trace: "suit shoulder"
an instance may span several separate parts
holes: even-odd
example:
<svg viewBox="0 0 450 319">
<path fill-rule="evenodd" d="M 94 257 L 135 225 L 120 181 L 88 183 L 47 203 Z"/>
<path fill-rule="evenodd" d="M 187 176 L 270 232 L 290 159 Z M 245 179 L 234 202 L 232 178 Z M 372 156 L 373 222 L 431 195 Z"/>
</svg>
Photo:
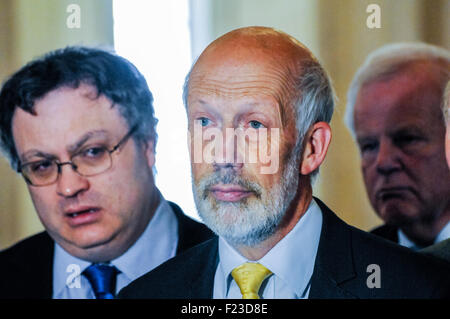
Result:
<svg viewBox="0 0 450 319">
<path fill-rule="evenodd" d="M 377 258 L 378 255 L 380 260 L 385 259 L 389 259 L 392 263 L 394 260 L 398 263 L 403 264 L 411 262 L 410 269 L 425 267 L 429 266 L 441 268 L 443 265 L 445 270 L 446 264 L 436 259 L 417 252 L 397 244 L 385 239 L 360 230 L 350 225 L 351 229 L 353 248 L 354 253 L 356 258 L 364 259 Z"/>
<path fill-rule="evenodd" d="M 186 293 L 187 288 L 197 279 L 206 274 L 202 269 L 209 271 L 215 270 L 216 263 L 215 256 L 217 249 L 217 238 L 214 237 L 170 259 L 134 281 L 120 291 L 119 298 L 128 299 L 133 299 L 170 298 L 187 298 Z"/>
<path fill-rule="evenodd" d="M 43 250 L 46 251 L 52 251 L 53 247 L 53 241 L 50 237 L 46 232 L 42 232 L 22 240 L 10 247 L 0 251 L 0 267 L 2 263 L 24 261 L 22 260 L 28 259 L 33 260 L 31 259 L 42 257 Z"/>
<path fill-rule="evenodd" d="M 398 242 L 398 233 L 397 235 L 398 228 L 394 226 L 384 224 L 382 225 L 377 227 L 371 230 L 370 229 L 370 233 L 383 238 L 394 242 Z"/>
<path fill-rule="evenodd" d="M 25 239 L 9 248 L 0 252 L 0 272 L 3 276 L 0 282 L 0 299 L 33 298 L 51 298 L 52 290 L 52 269 L 54 242 L 46 232 L 43 232 Z"/>
<path fill-rule="evenodd" d="M 323 226 L 322 231 L 323 249 L 328 250 L 339 250 L 341 255 L 347 255 L 345 261 L 360 264 L 365 264 L 369 262 L 375 264 L 379 263 L 386 264 L 392 263 L 392 267 L 386 267 L 386 271 L 397 270 L 396 265 L 404 265 L 410 263 L 407 269 L 415 269 L 427 266 L 427 258 L 388 239 L 363 231 L 344 222 L 338 217 L 321 201 L 316 199 L 322 210 L 323 216 Z M 396 231 L 392 226 L 383 225 L 377 229 L 383 229 L 382 231 Z M 329 254 L 323 253 L 324 257 L 330 256 Z M 324 258 L 328 262 L 332 261 L 328 258 Z"/>
<path fill-rule="evenodd" d="M 413 298 L 415 297 L 420 298 L 427 295 L 431 297 L 436 296 L 448 295 L 450 289 L 443 287 L 450 284 L 450 268 L 447 263 L 434 257 L 421 254 L 410 249 L 399 245 L 392 242 L 365 232 L 350 226 L 351 230 L 353 255 L 357 272 L 361 272 L 362 278 L 367 278 L 369 274 L 368 267 L 371 265 L 376 265 L 380 271 L 382 280 L 386 291 L 390 291 L 394 295 L 409 295 Z"/>
<path fill-rule="evenodd" d="M 421 250 L 422 253 L 431 255 L 436 257 L 448 261 L 446 262 L 450 262 L 450 238 L 439 243 L 430 246 Z"/>
<path fill-rule="evenodd" d="M 177 253 L 180 253 L 211 238 L 215 235 L 207 226 L 200 222 L 196 221 L 185 214 L 178 205 L 172 202 L 168 201 L 169 204 L 176 216 L 178 223 L 178 227 L 179 243 Z"/>
<path fill-rule="evenodd" d="M 199 240 L 205 241 L 211 238 L 215 235 L 207 226 L 202 223 L 197 221 L 186 215 L 180 210 L 176 213 L 178 218 L 179 224 L 183 232 L 188 233 L 191 237 L 193 236 Z"/>
</svg>

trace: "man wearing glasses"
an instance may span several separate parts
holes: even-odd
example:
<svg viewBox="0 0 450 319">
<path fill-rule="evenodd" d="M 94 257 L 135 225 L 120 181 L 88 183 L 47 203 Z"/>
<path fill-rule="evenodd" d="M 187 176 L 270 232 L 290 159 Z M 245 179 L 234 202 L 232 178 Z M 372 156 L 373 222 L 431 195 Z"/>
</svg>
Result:
<svg viewBox="0 0 450 319">
<path fill-rule="evenodd" d="M 176 254 L 209 238 L 212 234 L 207 228 L 184 215 L 178 206 L 165 200 L 154 184 L 153 167 L 155 162 L 156 124 L 152 103 L 153 99 L 144 78 L 130 62 L 116 55 L 101 50 L 79 47 L 69 47 L 49 54 L 24 66 L 5 83 L 0 93 L 0 146 L 11 162 L 12 167 L 22 174 L 26 182 L 37 213 L 47 231 L 27 239 L 0 253 L 0 298 L 87 298 L 110 299 L 123 287 Z"/>
</svg>

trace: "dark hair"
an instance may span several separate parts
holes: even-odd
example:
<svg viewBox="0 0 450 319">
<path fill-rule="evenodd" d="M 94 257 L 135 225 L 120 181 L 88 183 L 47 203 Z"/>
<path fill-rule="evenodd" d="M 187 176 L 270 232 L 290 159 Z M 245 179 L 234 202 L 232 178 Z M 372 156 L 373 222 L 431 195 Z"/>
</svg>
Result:
<svg viewBox="0 0 450 319">
<path fill-rule="evenodd" d="M 27 64 L 9 78 L 4 84 L 0 93 L 0 148 L 10 160 L 12 167 L 17 169 L 19 161 L 12 134 L 12 119 L 17 106 L 30 114 L 35 114 L 34 105 L 37 100 L 44 97 L 48 93 L 61 87 L 77 88 L 82 84 L 87 84 L 97 89 L 97 97 L 103 95 L 112 101 L 112 106 L 117 105 L 120 113 L 126 120 L 130 128 L 137 123 L 139 126 L 134 136 L 137 141 L 145 141 L 152 140 L 156 144 L 157 136 L 155 128 L 157 120 L 154 116 L 153 97 L 143 76 L 132 63 L 122 57 L 104 50 L 77 46 L 56 50 L 48 53 L 42 57 Z"/>
</svg>

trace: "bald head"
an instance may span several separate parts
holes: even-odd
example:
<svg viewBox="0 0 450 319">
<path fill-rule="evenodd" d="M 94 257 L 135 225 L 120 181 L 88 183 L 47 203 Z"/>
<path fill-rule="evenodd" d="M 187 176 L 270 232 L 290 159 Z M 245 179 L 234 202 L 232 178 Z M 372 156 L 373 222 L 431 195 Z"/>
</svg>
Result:
<svg viewBox="0 0 450 319">
<path fill-rule="evenodd" d="M 213 41 L 203 52 L 194 65 L 191 71 L 187 89 L 208 76 L 214 81 L 214 74 L 223 81 L 223 76 L 232 82 L 242 82 L 243 71 L 248 71 L 248 80 L 252 80 L 250 75 L 264 68 L 275 73 L 268 81 L 272 80 L 279 84 L 281 91 L 277 93 L 279 100 L 294 98 L 293 94 L 297 93 L 296 86 L 302 70 L 302 65 L 308 65 L 316 61 L 312 54 L 307 48 L 294 38 L 280 31 L 265 27 L 249 27 L 234 30 Z"/>
<path fill-rule="evenodd" d="M 211 43 L 203 52 L 197 62 L 197 65 L 211 57 L 224 60 L 241 59 L 248 59 L 260 61 L 260 58 L 279 61 L 279 65 L 288 64 L 295 64 L 305 60 L 316 60 L 308 49 L 300 42 L 286 33 L 271 28 L 263 27 L 248 27 L 231 31 Z"/>
<path fill-rule="evenodd" d="M 244 95 L 252 94 L 252 89 L 257 88 L 264 94 L 271 95 L 282 106 L 280 114 L 284 123 L 290 119 L 295 122 L 299 135 L 303 136 L 310 125 L 317 121 L 330 122 L 334 105 L 334 95 L 328 77 L 310 50 L 300 42 L 286 33 L 267 27 L 247 27 L 234 30 L 220 37 L 211 43 L 202 53 L 194 65 L 187 77 L 184 89 L 184 105 L 188 107 L 190 93 L 199 89 L 205 94 L 214 90 L 219 86 L 223 95 Z M 303 108 L 302 103 L 310 103 Z"/>
</svg>

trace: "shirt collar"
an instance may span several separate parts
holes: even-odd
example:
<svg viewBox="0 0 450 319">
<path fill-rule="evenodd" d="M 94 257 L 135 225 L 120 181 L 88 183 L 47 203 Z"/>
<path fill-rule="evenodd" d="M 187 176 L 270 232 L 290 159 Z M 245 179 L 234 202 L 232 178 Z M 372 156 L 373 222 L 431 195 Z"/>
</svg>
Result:
<svg viewBox="0 0 450 319">
<path fill-rule="evenodd" d="M 443 228 L 437 236 L 434 243 L 436 243 L 435 244 L 447 239 L 450 238 L 450 222 L 448 222 Z"/>
<path fill-rule="evenodd" d="M 418 245 L 407 237 L 407 236 L 399 227 L 398 232 L 398 241 L 399 245 L 415 250 L 426 248 Z M 448 222 L 439 233 L 436 237 L 434 241 L 434 245 L 448 238 L 450 238 L 450 222 Z"/>
<path fill-rule="evenodd" d="M 178 226 L 176 218 L 168 202 L 161 196 L 160 204 L 157 208 L 153 217 L 143 233 L 137 241 L 123 254 L 110 262 L 118 268 L 121 272 L 127 276 L 130 281 L 134 280 L 153 269 L 162 263 L 175 255 L 178 242 L 177 232 Z"/>
<path fill-rule="evenodd" d="M 65 287 L 73 284 L 79 277 L 86 268 L 90 266 L 91 262 L 86 261 L 71 255 L 65 251 L 62 247 L 55 242 L 55 246 L 53 264 L 53 287 L 54 295 L 58 295 L 62 292 Z"/>
<path fill-rule="evenodd" d="M 308 209 L 291 231 L 264 256 L 257 262 L 263 265 L 286 284 L 298 297 L 301 297 L 306 291 L 313 272 L 320 236 L 322 224 L 322 212 L 313 198 Z M 231 273 L 234 268 L 248 261 L 222 238 L 219 238 L 219 254 L 220 262 L 219 266 L 227 284 L 226 288 L 228 291 L 232 278 Z M 228 295 L 226 290 L 224 296 Z"/>
<path fill-rule="evenodd" d="M 152 218 L 143 233 L 133 245 L 123 254 L 110 262 L 113 265 L 131 282 L 159 265 L 175 255 L 178 242 L 178 224 L 174 212 L 166 200 L 161 195 L 159 204 Z M 79 267 L 79 275 L 92 263 L 71 255 L 55 242 L 55 251 L 53 265 L 53 286 L 54 292 L 58 294 L 63 289 L 78 277 L 72 276 L 68 277 L 69 273 L 73 273 L 74 269 L 68 270 L 68 267 Z M 71 282 L 65 282 L 70 278 Z"/>
</svg>

